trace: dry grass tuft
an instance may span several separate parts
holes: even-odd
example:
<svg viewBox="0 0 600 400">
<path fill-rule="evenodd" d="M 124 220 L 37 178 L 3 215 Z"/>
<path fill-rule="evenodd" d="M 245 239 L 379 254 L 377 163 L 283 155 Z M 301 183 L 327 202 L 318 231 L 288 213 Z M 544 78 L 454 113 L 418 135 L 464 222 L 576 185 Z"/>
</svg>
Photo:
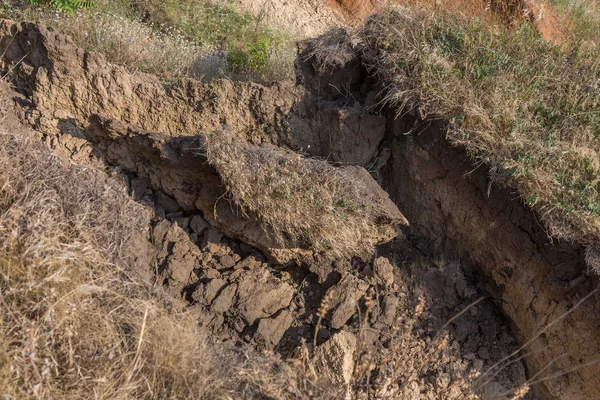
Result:
<svg viewBox="0 0 600 400">
<path fill-rule="evenodd" d="M 207 344 L 194 316 L 177 303 L 134 278 L 134 272 L 150 265 L 137 255 L 151 253 L 146 247 L 147 211 L 109 181 L 102 178 L 101 172 L 64 167 L 43 145 L 25 134 L 19 135 L 0 131 L 0 396 L 8 398 L 91 398 L 118 399 L 161 398 L 310 398 L 310 393 L 327 398 L 318 384 L 276 358 Z"/>
<path fill-rule="evenodd" d="M 316 38 L 310 40 L 310 46 L 303 50 L 302 57 L 306 60 L 310 59 L 313 65 L 322 72 L 329 72 L 344 67 L 347 63 L 355 58 L 355 51 L 354 46 L 359 43 L 355 41 L 353 36 L 349 35 L 347 30 L 342 27 L 337 29 L 333 29 Z"/>
<path fill-rule="evenodd" d="M 278 244 L 285 247 L 311 249 L 318 253 L 325 253 L 333 257 L 367 256 L 371 254 L 380 234 L 380 226 L 394 221 L 386 221 L 388 211 L 368 184 L 369 175 L 359 167 L 333 167 L 325 161 L 303 157 L 297 154 L 272 146 L 259 146 L 243 142 L 234 141 L 230 133 L 222 131 L 206 135 L 205 148 L 209 162 L 216 168 L 235 202 L 259 220 Z"/>
<path fill-rule="evenodd" d="M 186 77 L 212 79 L 219 76 L 226 65 L 223 59 L 216 54 L 213 48 L 196 45 L 172 27 L 161 31 L 137 20 L 133 20 L 114 14 L 87 11 L 73 16 L 58 12 L 48 15 L 41 12 L 38 17 L 64 34 L 71 36 L 80 48 L 102 52 L 110 62 L 127 67 L 131 71 L 139 71 L 156 74 L 167 81 Z"/>
</svg>

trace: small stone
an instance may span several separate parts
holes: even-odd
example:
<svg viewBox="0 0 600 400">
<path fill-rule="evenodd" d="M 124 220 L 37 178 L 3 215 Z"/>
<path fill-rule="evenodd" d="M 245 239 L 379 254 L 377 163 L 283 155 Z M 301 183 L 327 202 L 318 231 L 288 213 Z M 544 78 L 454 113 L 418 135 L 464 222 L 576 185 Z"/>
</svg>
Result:
<svg viewBox="0 0 600 400">
<path fill-rule="evenodd" d="M 394 282 L 394 268 L 386 257 L 379 257 L 374 261 L 373 266 L 374 271 L 376 276 L 379 283 L 385 286 L 391 286 Z"/>
<path fill-rule="evenodd" d="M 159 192 L 157 198 L 157 204 L 163 208 L 167 213 L 174 213 L 180 210 L 179 204 L 172 198 L 162 192 Z"/>
<path fill-rule="evenodd" d="M 380 320 L 382 323 L 390 327 L 394 325 L 396 321 L 396 317 L 399 304 L 399 298 L 389 294 L 384 296 L 382 307 L 383 305 L 383 311 Z"/>
<path fill-rule="evenodd" d="M 236 260 L 230 255 L 226 255 L 219 258 L 219 262 L 223 269 L 229 269 L 234 267 L 236 263 Z"/>
<path fill-rule="evenodd" d="M 233 284 L 228 286 L 223 289 L 219 295 L 213 302 L 211 307 L 211 311 L 215 313 L 223 313 L 228 310 L 233 304 L 235 294 L 237 290 L 237 284 Z"/>
<path fill-rule="evenodd" d="M 352 379 L 355 361 L 354 356 L 356 349 L 357 342 L 355 337 L 352 333 L 345 331 L 340 331 L 332 336 L 328 341 L 317 347 L 315 354 L 315 364 L 319 372 L 326 374 L 335 384 L 349 384 Z"/>
<path fill-rule="evenodd" d="M 272 348 L 278 344 L 285 333 L 289 328 L 293 321 L 293 317 L 290 311 L 284 310 L 277 317 L 261 319 L 259 322 L 255 338 L 258 342 L 264 343 L 267 348 Z"/>
<path fill-rule="evenodd" d="M 191 217 L 190 223 L 190 227 L 192 231 L 200 235 L 210 227 L 210 225 L 204 218 L 199 215 L 195 215 Z"/>
<path fill-rule="evenodd" d="M 204 270 L 203 269 L 203 274 L 206 278 L 211 279 L 216 279 L 221 277 L 221 275 L 218 270 L 212 268 L 208 268 Z"/>
<path fill-rule="evenodd" d="M 218 293 L 227 283 L 225 280 L 219 279 L 213 279 L 207 283 L 199 285 L 192 295 L 192 298 L 199 303 L 205 305 L 210 305 L 213 300 L 214 300 Z"/>
<path fill-rule="evenodd" d="M 341 329 L 346 323 L 356 312 L 356 305 L 366 292 L 369 286 L 366 282 L 359 279 L 348 273 L 339 283 L 332 288 L 333 294 L 333 298 L 329 320 L 331 327 L 335 329 Z"/>
<path fill-rule="evenodd" d="M 483 398 L 487 399 L 496 398 L 500 398 L 505 397 L 506 390 L 508 389 L 496 381 L 492 381 L 487 384 L 483 387 Z"/>
<path fill-rule="evenodd" d="M 254 324 L 256 320 L 270 317 L 279 311 L 288 307 L 293 299 L 295 291 L 293 287 L 287 283 L 283 282 L 272 274 L 267 268 L 263 269 L 247 271 L 243 270 L 236 270 L 245 273 L 239 278 L 238 289 L 238 301 L 236 306 L 236 310 L 246 321 L 250 325 Z"/>
<path fill-rule="evenodd" d="M 248 256 L 241 261 L 236 264 L 235 269 L 240 269 L 244 268 L 249 270 L 257 268 L 261 266 L 262 264 L 261 262 L 257 260 L 254 256 Z"/>
<path fill-rule="evenodd" d="M 468 320 L 462 321 L 458 320 L 461 322 L 456 323 L 455 330 L 455 338 L 461 342 L 465 341 L 470 334 L 477 331 L 477 328 L 474 323 Z"/>
</svg>

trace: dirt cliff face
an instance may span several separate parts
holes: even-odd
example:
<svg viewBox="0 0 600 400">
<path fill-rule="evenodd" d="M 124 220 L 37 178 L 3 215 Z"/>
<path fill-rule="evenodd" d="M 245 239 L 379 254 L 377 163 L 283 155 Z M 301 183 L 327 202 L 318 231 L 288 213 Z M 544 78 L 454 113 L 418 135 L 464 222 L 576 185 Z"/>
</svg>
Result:
<svg viewBox="0 0 600 400">
<path fill-rule="evenodd" d="M 123 169 L 136 178 L 145 178 L 154 189 L 159 189 L 175 199 L 185 212 L 201 211 L 210 221 L 228 234 L 260 248 L 282 264 L 301 255 L 310 256 L 311 252 L 301 248 L 290 250 L 270 239 L 273 235 L 253 218 L 230 204 L 227 198 L 227 190 L 214 169 L 208 165 L 204 155 L 202 134 L 225 128 L 235 133 L 237 140 L 253 143 L 279 143 L 277 132 L 285 132 L 284 119 L 303 91 L 289 82 L 265 86 L 256 84 L 221 81 L 206 84 L 193 80 L 186 80 L 174 85 L 163 84 L 154 77 L 146 74 L 129 74 L 124 69 L 107 63 L 100 54 L 80 51 L 70 39 L 46 27 L 28 23 L 17 24 L 3 20 L 0 24 L 0 51 L 4 54 L 2 68 L 31 103 L 24 111 L 29 122 L 77 162 L 91 157 Z M 375 203 L 384 205 L 382 214 L 372 221 L 381 221 L 381 228 L 367 240 L 375 244 L 387 241 L 397 235 L 394 226 L 402 222 L 401 215 L 386 194 L 366 172 L 362 175 Z M 393 218 L 384 218 L 387 213 Z"/>
<path fill-rule="evenodd" d="M 85 122 L 94 114 L 106 116 L 151 132 L 160 132 L 169 136 L 193 136 L 203 132 L 219 129 L 225 124 L 237 132 L 245 132 L 249 140 L 259 143 L 271 137 L 268 132 L 278 127 L 294 102 L 298 92 L 290 81 L 268 87 L 251 83 L 233 83 L 223 80 L 208 85 L 195 80 L 184 80 L 175 84 L 161 83 L 156 77 L 146 74 L 129 75 L 124 68 L 109 64 L 100 53 L 81 51 L 69 38 L 49 28 L 29 23 L 16 24 L 10 21 L 1 21 L 0 25 L 3 53 L 3 70 L 10 73 L 13 82 L 20 91 L 29 96 L 35 107 L 42 116 L 38 122 L 42 128 L 50 128 L 53 120 L 73 120 Z"/>
<path fill-rule="evenodd" d="M 424 121 L 415 116 L 405 114 L 398 118 L 398 111 L 377 105 L 378 88 L 349 49 L 325 69 L 311 55 L 311 46 L 337 45 L 319 39 L 304 44 L 300 58 L 303 62 L 298 66 L 301 78 L 318 99 L 313 102 L 315 109 L 311 114 L 321 118 L 352 99 L 352 108 L 376 115 L 386 122 L 367 132 L 371 137 L 379 139 L 376 152 L 369 157 L 372 169 L 380 166 L 380 181 L 412 225 L 407 232 L 410 241 L 424 252 L 458 257 L 471 267 L 470 274 L 478 277 L 515 326 L 526 352 L 530 354 L 525 358 L 530 368 L 530 374 L 544 398 L 568 399 L 593 398 L 600 396 L 600 366 L 596 362 L 600 354 L 600 296 L 598 292 L 598 277 L 588 274 L 585 259 L 585 249 L 577 245 L 552 240 L 542 228 L 533 211 L 529 209 L 507 188 L 491 185 L 487 167 L 473 165 L 463 148 L 453 148 L 445 139 L 445 127 L 443 122 Z M 324 82 L 335 88 L 344 88 L 345 92 L 323 88 Z M 360 123 L 352 127 L 359 131 Z"/>
<path fill-rule="evenodd" d="M 472 271 L 486 282 L 491 295 L 496 299 L 519 332 L 522 344 L 533 340 L 524 351 L 537 352 L 527 358 L 533 375 L 549 366 L 547 376 L 558 375 L 538 385 L 547 398 L 567 399 L 592 398 L 600 394 L 600 368 L 597 364 L 582 367 L 597 360 L 600 350 L 600 298 L 595 290 L 598 286 L 598 277 L 588 275 L 582 248 L 553 240 L 546 235 L 533 212 L 522 205 L 508 189 L 489 186 L 486 168 L 475 169 L 460 149 L 453 149 L 445 141 L 443 127 L 434 124 L 410 140 L 404 138 L 392 144 L 390 161 L 384 170 L 384 185 L 403 209 L 412 224 L 411 233 L 423 241 L 421 245 L 446 254 L 454 254 L 472 265 Z M 399 123 L 392 127 L 391 134 L 400 135 L 409 128 Z M 563 375 L 561 374 L 572 369 L 577 371 Z"/>
</svg>

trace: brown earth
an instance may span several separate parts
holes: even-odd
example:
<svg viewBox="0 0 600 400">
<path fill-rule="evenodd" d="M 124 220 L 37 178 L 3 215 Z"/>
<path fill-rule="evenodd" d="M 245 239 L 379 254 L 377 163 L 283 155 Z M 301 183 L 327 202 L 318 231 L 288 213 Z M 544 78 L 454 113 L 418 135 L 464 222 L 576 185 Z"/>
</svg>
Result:
<svg viewBox="0 0 600 400">
<path fill-rule="evenodd" d="M 268 87 L 248 83 L 236 84 L 226 81 L 209 84 L 189 80 L 167 87 L 150 75 L 130 75 L 123 68 L 110 66 L 99 53 L 83 53 L 67 38 L 45 28 L 38 29 L 34 24 L 15 24 L 5 21 L 0 24 L 0 32 L 4 34 L 0 47 L 6 61 L 5 72 L 16 66 L 11 73 L 16 86 L 32 100 L 29 110 L 24 109 L 29 122 L 46 134 L 56 137 L 57 145 L 66 149 L 75 162 L 94 157 L 125 169 L 136 177 L 146 179 L 151 188 L 159 188 L 178 202 L 186 213 L 201 211 L 210 221 L 228 234 L 258 247 L 280 262 L 286 262 L 294 258 L 295 251 L 283 248 L 271 238 L 272 234 L 259 225 L 256 219 L 239 215 L 240 211 L 231 207 L 227 200 L 226 189 L 202 153 L 203 141 L 202 132 L 210 132 L 226 126 L 242 140 L 257 143 L 278 141 L 270 132 L 282 130 L 283 118 L 295 101 L 298 90 L 289 83 L 276 84 Z M 395 236 L 394 226 L 401 222 L 401 215 L 386 193 L 365 172 L 367 189 L 373 195 L 372 203 L 382 205 L 382 214 L 374 217 L 374 221 L 381 221 L 381 227 L 368 241 L 381 244 Z M 310 252 L 299 250 L 308 257 Z"/>
<path fill-rule="evenodd" d="M 182 296 L 198 314 L 198 322 L 213 333 L 213 339 L 275 350 L 284 357 L 298 358 L 302 339 L 319 347 L 313 350 L 324 372 L 348 380 L 348 375 L 370 355 L 373 365 L 384 365 L 386 358 L 401 366 L 385 395 L 389 398 L 456 398 L 461 390 L 479 390 L 489 399 L 514 389 L 526 381 L 525 370 L 520 361 L 488 370 L 518 348 L 511 329 L 488 298 L 470 306 L 487 292 L 476 285 L 460 260 L 442 259 L 433 262 L 422 252 L 400 238 L 379 249 L 381 257 L 366 262 L 357 258 L 329 261 L 325 258 L 298 256 L 300 252 L 274 248 L 257 222 L 243 216 L 222 196 L 227 193 L 214 169 L 207 165 L 201 149 L 201 132 L 219 129 L 226 123 L 244 141 L 287 145 L 330 156 L 330 161 L 366 164 L 385 138 L 388 121 L 385 114 L 369 111 L 368 102 L 355 100 L 365 97 L 373 100 L 371 83 L 361 68 L 341 68 L 347 88 L 346 96 L 323 80 L 304 74 L 300 78 L 309 90 L 286 83 L 270 86 L 225 82 L 207 85 L 191 80 L 167 87 L 148 75 L 132 75 L 107 63 L 99 54 L 79 51 L 70 40 L 44 27 L 3 21 L 0 26 L 1 69 L 18 91 L 11 96 L 22 119 L 35 128 L 37 135 L 69 162 L 106 167 L 128 187 L 133 197 L 153 210 L 151 233 L 154 263 L 150 275 L 176 297 Z M 481 381 L 456 384 L 455 372 L 470 369 L 489 372 Z M 447 348 L 433 347 L 434 337 L 442 327 L 450 332 Z M 331 300 L 321 325 L 317 323 L 317 309 L 328 292 Z M 405 334 L 390 348 L 390 341 L 412 318 L 417 325 Z M 357 143 L 370 143 L 358 151 L 341 138 Z M 310 88 L 323 88 L 323 98 L 316 98 Z M 274 262 L 282 257 L 278 251 L 287 252 L 287 264 Z M 388 197 L 373 180 L 373 192 Z M 375 376 L 383 382 L 387 371 L 379 370 Z M 332 74 L 330 83 L 335 85 L 339 74 Z"/>
<path fill-rule="evenodd" d="M 315 115 L 317 119 L 351 99 L 352 108 L 377 115 L 382 119 L 379 130 L 371 132 L 372 137 L 383 138 L 369 164 L 372 169 L 380 167 L 380 181 L 412 224 L 406 232 L 410 241 L 427 254 L 444 254 L 459 258 L 469 266 L 469 272 L 485 283 L 492 296 L 515 326 L 521 343 L 527 343 L 526 352 L 533 352 L 526 359 L 532 375 L 541 381 L 537 386 L 543 398 L 570 399 L 596 398 L 600 392 L 600 366 L 597 361 L 600 354 L 600 297 L 598 293 L 598 277 L 589 273 L 585 260 L 585 250 L 581 245 L 559 242 L 549 237 L 538 222 L 536 214 L 522 204 L 508 188 L 498 187 L 490 183 L 490 171 L 481 165 L 473 165 L 463 149 L 454 148 L 445 141 L 445 123 L 420 120 L 415 114 L 398 117 L 397 111 L 378 106 L 379 87 L 366 72 L 351 44 L 339 45 L 351 41 L 329 36 L 301 44 L 301 80 L 317 99 L 310 103 L 315 108 L 307 111 L 302 115 Z M 332 68 L 324 68 L 312 57 L 312 46 L 338 46 Z M 328 156 L 317 147 L 311 155 Z M 337 161 L 354 161 L 349 158 Z"/>
</svg>

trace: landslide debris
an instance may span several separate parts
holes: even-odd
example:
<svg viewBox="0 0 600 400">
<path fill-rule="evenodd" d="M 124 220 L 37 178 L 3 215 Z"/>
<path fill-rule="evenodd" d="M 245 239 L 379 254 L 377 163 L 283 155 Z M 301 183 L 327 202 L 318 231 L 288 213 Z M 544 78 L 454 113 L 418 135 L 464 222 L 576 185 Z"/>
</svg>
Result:
<svg viewBox="0 0 600 400">
<path fill-rule="evenodd" d="M 289 250 L 275 244 L 258 220 L 246 217 L 227 199 L 227 190 L 217 168 L 210 166 L 203 152 L 205 137 L 200 132 L 215 132 L 227 121 L 239 141 L 234 145 L 255 154 L 273 151 L 273 147 L 255 147 L 257 143 L 274 143 L 293 135 L 282 122 L 298 97 L 296 89 L 286 83 L 272 86 L 224 83 L 216 88 L 193 81 L 166 87 L 148 75 L 133 75 L 103 62 L 101 55 L 78 51 L 69 40 L 42 26 L 2 22 L 0 41 L 3 70 L 22 94 L 13 96 L 24 119 L 37 129 L 37 134 L 68 162 L 89 164 L 112 171 L 134 198 L 153 211 L 150 240 L 155 252 L 149 266 L 156 284 L 175 296 L 183 298 L 203 331 L 215 342 L 244 349 L 274 350 L 291 364 L 287 365 L 265 360 L 262 370 L 251 359 L 232 369 L 239 378 L 231 381 L 248 389 L 241 397 L 257 395 L 256 385 L 271 381 L 275 386 L 259 386 L 275 398 L 307 397 L 328 398 L 381 396 L 411 400 L 421 395 L 428 399 L 474 398 L 477 391 L 492 396 L 511 392 L 527 379 L 522 364 L 517 361 L 490 373 L 497 376 L 489 382 L 474 384 L 468 372 L 483 373 L 517 348 L 509 327 L 487 300 L 468 306 L 485 293 L 475 287 L 465 275 L 459 262 L 416 264 L 422 254 L 399 240 L 395 242 L 400 248 L 372 261 L 348 256 L 333 261 L 327 257 L 302 257 L 300 262 L 277 263 L 279 252 Z M 277 149 L 278 160 L 335 172 L 338 168 Z M 455 319 L 447 334 L 436 335 L 450 318 L 469 307 L 469 323 Z M 374 182 L 368 184 L 369 198 L 377 199 L 377 208 L 389 199 Z M 359 188 L 371 179 L 365 170 L 343 167 L 342 171 L 357 171 Z M 361 122 L 362 106 L 351 109 L 338 105 L 339 109 Z M 383 232 L 392 232 L 391 222 L 376 220 Z M 404 219 L 394 207 L 389 211 L 395 223 Z M 300 367 L 300 375 L 289 374 L 289 365 Z M 320 122 L 313 123 L 305 132 L 316 133 Z M 286 260 L 297 259 L 300 253 L 295 250 Z M 172 357 L 171 369 L 182 357 Z M 169 335 L 167 343 L 181 344 Z M 259 369 L 261 378 L 250 384 Z M 347 132 L 367 134 L 359 129 Z"/>
<path fill-rule="evenodd" d="M 277 244 L 289 248 L 311 249 L 315 254 L 326 252 L 331 258 L 345 258 L 357 256 L 367 259 L 373 253 L 374 245 L 386 242 L 395 237 L 394 226 L 409 224 L 364 168 L 353 166 L 334 167 L 318 159 L 306 158 L 295 153 L 273 146 L 259 146 L 235 140 L 230 133 L 222 131 L 206 135 L 204 147 L 208 161 L 213 165 L 231 194 L 231 199 L 270 230 Z"/>
<path fill-rule="evenodd" d="M 229 235 L 247 241 L 281 262 L 288 262 L 298 255 L 286 247 L 297 248 L 303 255 L 327 253 L 328 257 L 362 255 L 372 251 L 372 247 L 396 236 L 395 226 L 406 221 L 387 195 L 366 172 L 357 167 L 332 168 L 323 160 L 295 161 L 304 178 L 284 190 L 293 190 L 279 198 L 268 185 L 290 180 L 289 173 L 280 168 L 272 168 L 268 178 L 273 182 L 257 181 L 252 183 L 253 192 L 249 193 L 245 174 L 258 171 L 253 163 L 260 161 L 265 169 L 281 161 L 276 152 L 257 147 L 253 154 L 265 153 L 259 161 L 241 157 L 236 165 L 227 158 L 232 148 L 214 149 L 216 140 L 206 142 L 202 132 L 221 131 L 223 125 L 238 133 L 242 141 L 278 143 L 278 138 L 269 130 L 282 129 L 283 119 L 296 100 L 297 89 L 286 83 L 266 87 L 255 84 L 233 84 L 224 80 L 211 85 L 187 79 L 176 85 L 164 85 L 150 75 L 130 74 L 123 68 L 109 65 L 100 54 L 83 52 L 69 39 L 42 25 L 1 21 L 0 51 L 4 54 L 1 68 L 31 101 L 26 117 L 35 127 L 70 151 L 72 160 L 82 161 L 91 156 L 122 168 L 172 197 L 188 214 L 197 209 Z M 205 164 L 207 158 L 202 154 L 205 147 L 214 150 L 210 159 L 216 170 Z M 233 193 L 232 200 L 242 202 L 231 208 L 224 200 L 226 193 Z M 289 205 L 285 195 L 307 200 Z M 327 209 L 323 219 L 310 213 Z M 287 158 L 302 160 L 301 156 L 288 152 Z M 247 207 L 247 214 L 236 211 L 237 206 Z M 238 170 L 225 170 L 226 165 L 238 166 Z M 251 198 L 261 200 L 249 208 Z M 303 210 L 298 214 L 292 215 L 291 210 Z M 316 196 L 309 199 L 311 189 Z"/>
</svg>

